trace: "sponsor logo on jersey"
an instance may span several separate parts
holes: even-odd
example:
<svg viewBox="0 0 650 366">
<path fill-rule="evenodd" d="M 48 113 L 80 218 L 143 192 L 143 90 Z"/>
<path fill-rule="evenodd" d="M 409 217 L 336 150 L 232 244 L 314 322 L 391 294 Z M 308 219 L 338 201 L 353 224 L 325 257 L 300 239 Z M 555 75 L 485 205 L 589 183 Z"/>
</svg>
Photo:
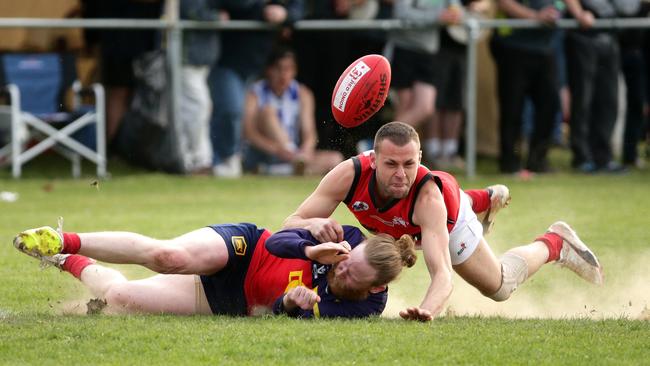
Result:
<svg viewBox="0 0 650 366">
<path fill-rule="evenodd" d="M 366 211 L 369 209 L 369 205 L 365 202 L 361 201 L 357 201 L 353 203 L 352 207 L 353 211 L 358 212 L 362 211 Z"/>
<path fill-rule="evenodd" d="M 247 248 L 247 244 L 244 236 L 232 236 L 231 239 L 231 243 L 233 247 L 235 254 L 240 256 L 244 256 L 246 253 Z"/>
<path fill-rule="evenodd" d="M 312 265 L 312 275 L 314 279 L 318 279 L 320 275 L 321 276 L 324 275 L 327 271 L 327 265 L 321 265 L 314 263 Z"/>
<path fill-rule="evenodd" d="M 399 226 L 406 227 L 410 225 L 407 221 L 400 217 L 394 216 L 391 221 L 386 220 L 378 216 L 374 215 L 370 215 L 369 217 L 381 222 L 382 223 L 387 226 L 392 227 Z"/>
</svg>

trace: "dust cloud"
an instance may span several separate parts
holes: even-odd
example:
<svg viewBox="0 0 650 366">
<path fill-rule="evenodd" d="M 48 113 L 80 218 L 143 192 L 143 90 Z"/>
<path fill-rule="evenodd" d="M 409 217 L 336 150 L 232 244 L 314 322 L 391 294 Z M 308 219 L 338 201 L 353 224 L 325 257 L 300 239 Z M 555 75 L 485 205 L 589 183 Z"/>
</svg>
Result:
<svg viewBox="0 0 650 366">
<path fill-rule="evenodd" d="M 516 318 L 573 319 L 579 318 L 596 319 L 633 319 L 650 320 L 650 249 L 631 256 L 629 254 L 613 259 L 609 256 L 607 262 L 603 263 L 605 274 L 605 284 L 601 287 L 594 286 L 581 280 L 570 271 L 555 265 L 546 265 L 518 289 L 507 301 L 499 303 L 483 296 L 475 289 L 466 283 L 458 275 L 454 276 L 454 291 L 448 303 L 447 316 L 478 316 Z M 397 291 L 389 294 L 389 302 L 383 316 L 388 317 L 399 317 L 398 312 L 408 306 L 417 306 L 422 299 L 427 282 L 423 281 L 421 291 L 407 297 L 403 293 L 414 293 Z M 543 281 L 539 286 L 534 283 L 538 280 Z"/>
</svg>

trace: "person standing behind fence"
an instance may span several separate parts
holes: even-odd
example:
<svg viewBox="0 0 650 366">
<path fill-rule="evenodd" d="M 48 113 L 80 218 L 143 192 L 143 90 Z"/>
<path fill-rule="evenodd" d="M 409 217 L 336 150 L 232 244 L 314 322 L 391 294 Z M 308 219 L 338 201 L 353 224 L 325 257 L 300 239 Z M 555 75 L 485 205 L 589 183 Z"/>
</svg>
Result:
<svg viewBox="0 0 650 366">
<path fill-rule="evenodd" d="M 648 29 L 636 29 L 632 28 L 619 31 L 618 37 L 620 49 L 621 67 L 625 81 L 626 91 L 625 106 L 626 104 L 625 126 L 623 138 L 623 165 L 640 168 L 644 167 L 644 160 L 639 158 L 638 149 L 638 144 L 642 140 L 644 124 L 644 108 L 647 96 L 646 77 L 647 71 L 643 51 L 644 40 Z M 644 9 L 640 0 L 631 0 L 622 2 L 627 6 L 618 7 L 619 14 L 626 17 L 643 17 L 647 15 L 649 9 Z M 650 8 L 650 2 L 646 2 L 646 7 Z"/>
<path fill-rule="evenodd" d="M 215 176 L 233 178 L 241 176 L 241 122 L 247 85 L 262 71 L 264 63 L 272 47 L 275 33 L 267 31 L 228 31 L 222 33 L 222 55 L 208 78 L 214 107 L 210 123 L 210 134 L 213 147 L 213 172 Z M 222 0 L 223 7 L 229 14 L 231 20 L 260 20 L 274 25 L 289 24 L 301 18 L 303 13 L 303 0 L 270 1 L 264 0 Z"/>
<path fill-rule="evenodd" d="M 440 50 L 434 57 L 433 64 L 437 70 L 434 85 L 437 92 L 435 110 L 428 125 L 429 131 L 429 137 L 425 159 L 432 166 L 428 167 L 446 171 L 454 169 L 459 170 L 464 168 L 464 161 L 459 155 L 458 149 L 462 125 L 465 93 L 466 55 L 466 40 L 461 40 L 457 33 L 450 33 L 457 29 L 448 27 L 440 32 Z M 450 6 L 457 7 L 467 14 L 467 12 L 485 15 L 491 6 L 488 0 L 465 0 L 461 1 L 451 0 Z"/>
<path fill-rule="evenodd" d="M 388 49 L 393 48 L 392 63 L 393 70 L 392 87 L 397 90 L 397 104 L 395 114 L 395 120 L 404 122 L 414 126 L 418 126 L 431 118 L 435 110 L 436 96 L 436 89 L 433 84 L 437 72 L 432 58 L 439 50 L 439 31 L 438 27 L 422 29 L 407 29 L 392 32 L 389 36 Z M 462 17 L 459 9 L 447 6 L 446 1 L 438 0 L 417 1 L 413 0 L 396 0 L 394 6 L 394 18 L 416 22 L 432 22 L 437 21 L 447 24 L 458 23 Z M 424 144 L 424 152 L 435 150 L 434 139 L 428 138 Z"/>
<path fill-rule="evenodd" d="M 243 120 L 244 137 L 247 143 L 244 149 L 244 169 L 274 175 L 303 174 L 325 174 L 344 159 L 339 151 L 316 150 L 317 138 L 313 93 L 305 86 L 299 83 L 295 78 L 297 71 L 296 56 L 290 48 L 279 47 L 271 52 L 265 67 L 265 78 L 253 84 L 246 96 Z"/>
<path fill-rule="evenodd" d="M 152 29 L 110 29 L 92 30 L 86 29 L 86 36 L 98 42 L 100 47 L 100 79 L 106 90 L 106 135 L 109 146 L 117 135 L 123 118 L 131 102 L 132 93 L 135 83 L 132 62 L 146 52 L 153 50 L 157 47 L 157 31 Z M 82 17 L 87 18 L 132 19 L 157 19 L 161 16 L 162 0 L 121 0 L 101 1 L 86 0 L 81 1 Z"/>
<path fill-rule="evenodd" d="M 212 149 L 209 132 L 209 121 L 212 108 L 212 103 L 207 83 L 207 79 L 210 68 L 218 59 L 220 51 L 219 34 L 212 30 L 185 30 L 183 34 L 183 45 L 181 87 L 179 139 L 184 171 L 193 174 L 210 171 L 212 164 Z M 180 18 L 186 20 L 209 21 L 215 21 L 219 19 L 220 0 L 180 0 Z M 225 14 L 220 18 L 225 19 Z"/>
<path fill-rule="evenodd" d="M 556 30 L 547 27 L 531 29 L 515 29 L 503 27 L 496 30 L 491 41 L 491 50 L 496 63 L 498 78 L 498 91 L 500 114 L 500 149 L 499 168 L 502 173 L 523 174 L 521 160 L 522 116 L 525 98 L 529 96 L 534 105 L 535 113 L 534 125 L 529 141 L 527 160 L 525 167 L 532 172 L 545 173 L 551 170 L 547 157 L 548 150 L 551 144 L 555 114 L 558 109 L 559 98 L 549 97 L 557 94 L 558 85 L 555 58 L 552 43 Z M 557 9 L 555 0 L 534 0 L 530 1 L 512 0 L 498 0 L 499 16 L 508 18 L 536 20 L 551 26 L 560 18 L 562 9 Z M 584 28 L 592 25 L 593 17 L 589 12 L 585 12 L 576 0 L 564 0 L 564 3 Z"/>
<path fill-rule="evenodd" d="M 578 172 L 589 173 L 599 172 L 610 173 L 624 172 L 624 167 L 613 160 L 613 156 L 611 140 L 618 113 L 618 76 L 620 69 L 618 41 L 612 31 L 607 29 L 577 30 L 570 29 L 566 34 L 565 46 L 566 50 L 568 79 L 571 96 L 570 143 L 573 155 L 571 164 Z M 613 18 L 617 16 L 615 7 L 610 0 L 580 0 L 583 7 L 591 12 L 598 18 Z"/>
</svg>

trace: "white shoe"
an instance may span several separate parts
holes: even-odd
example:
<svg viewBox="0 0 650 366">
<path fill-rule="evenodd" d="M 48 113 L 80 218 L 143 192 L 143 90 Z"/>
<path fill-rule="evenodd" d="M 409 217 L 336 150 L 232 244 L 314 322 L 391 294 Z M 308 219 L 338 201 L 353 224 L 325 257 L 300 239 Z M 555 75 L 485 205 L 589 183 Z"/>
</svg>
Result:
<svg viewBox="0 0 650 366">
<path fill-rule="evenodd" d="M 493 185 L 486 188 L 490 198 L 490 207 L 484 212 L 477 215 L 483 226 L 484 234 L 487 234 L 492 230 L 496 215 L 500 209 L 507 207 L 511 200 L 509 189 L 505 185 L 497 184 L 498 185 Z"/>
<path fill-rule="evenodd" d="M 560 257 L 557 262 L 561 266 L 568 268 L 584 279 L 594 284 L 599 285 L 603 285 L 603 270 L 596 256 L 580 239 L 576 233 L 569 225 L 561 221 L 557 221 L 549 227 L 548 231 L 559 235 L 563 239 L 562 248 L 560 253 Z"/>
<path fill-rule="evenodd" d="M 221 163 L 213 167 L 213 174 L 218 177 L 234 179 L 242 176 L 241 156 L 236 153 Z"/>
</svg>

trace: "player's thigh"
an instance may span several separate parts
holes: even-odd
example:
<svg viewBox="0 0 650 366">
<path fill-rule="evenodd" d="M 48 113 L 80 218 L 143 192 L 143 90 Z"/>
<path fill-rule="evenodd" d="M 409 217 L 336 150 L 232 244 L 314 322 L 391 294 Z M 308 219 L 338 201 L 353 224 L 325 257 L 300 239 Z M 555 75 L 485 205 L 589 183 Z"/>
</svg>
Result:
<svg viewBox="0 0 650 366">
<path fill-rule="evenodd" d="M 196 275 L 157 275 L 146 279 L 125 282 L 113 285 L 107 292 L 106 297 L 110 312 L 121 313 L 163 313 L 184 315 L 198 314 L 197 307 L 201 300 L 200 296 L 205 296 L 200 287 L 200 280 L 197 284 Z"/>
<path fill-rule="evenodd" d="M 499 261 L 483 237 L 481 237 L 476 248 L 470 256 L 463 262 L 453 267 L 456 272 L 467 282 L 476 288 L 484 294 L 489 295 L 495 293 L 501 285 L 502 274 L 501 273 L 501 266 Z"/>
<path fill-rule="evenodd" d="M 200 274 L 212 274 L 222 269 L 228 263 L 229 253 L 224 240 L 216 231 L 209 227 L 204 227 L 182 235 L 172 240 L 173 245 L 183 249 L 184 254 L 189 262 L 188 268 L 192 269 L 191 273 Z"/>
<path fill-rule="evenodd" d="M 469 196 L 465 192 L 460 191 L 459 209 L 456 224 L 449 236 L 449 251 L 452 264 L 455 271 L 467 282 L 486 295 L 490 295 L 496 292 L 501 284 L 501 268 L 500 263 L 483 237 L 483 228 L 472 209 Z"/>
</svg>

